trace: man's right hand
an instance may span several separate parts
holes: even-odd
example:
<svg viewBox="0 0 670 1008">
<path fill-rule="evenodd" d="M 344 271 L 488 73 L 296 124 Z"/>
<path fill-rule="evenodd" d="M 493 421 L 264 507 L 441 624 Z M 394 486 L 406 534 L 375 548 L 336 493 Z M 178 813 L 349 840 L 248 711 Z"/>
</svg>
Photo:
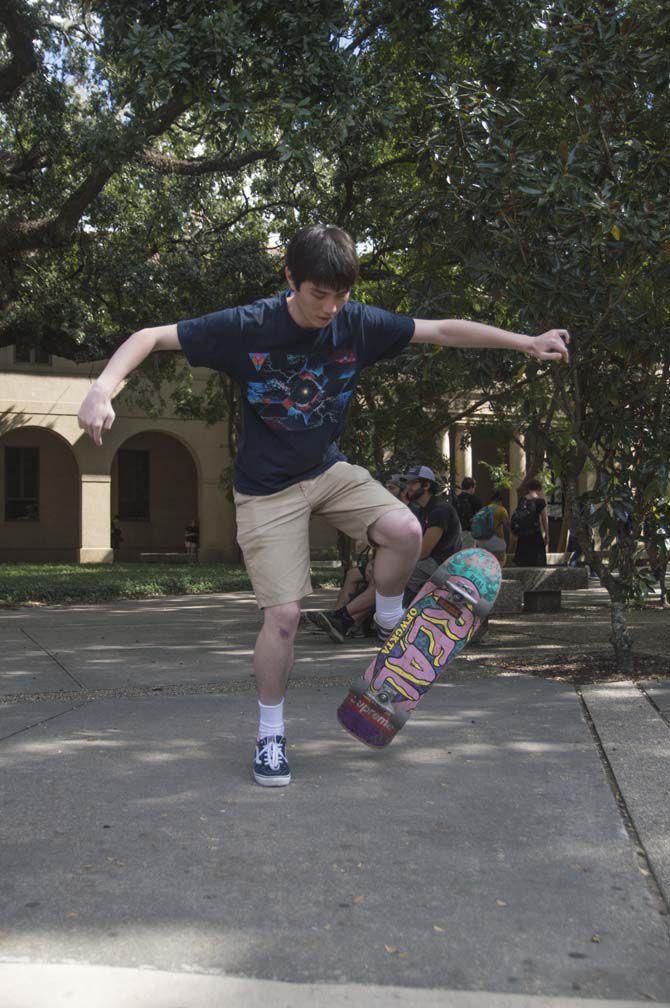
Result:
<svg viewBox="0 0 670 1008">
<path fill-rule="evenodd" d="M 85 431 L 98 446 L 102 446 L 102 431 L 110 430 L 115 418 L 115 413 L 112 407 L 110 396 L 94 384 L 83 401 L 78 414 L 78 426 Z"/>
</svg>

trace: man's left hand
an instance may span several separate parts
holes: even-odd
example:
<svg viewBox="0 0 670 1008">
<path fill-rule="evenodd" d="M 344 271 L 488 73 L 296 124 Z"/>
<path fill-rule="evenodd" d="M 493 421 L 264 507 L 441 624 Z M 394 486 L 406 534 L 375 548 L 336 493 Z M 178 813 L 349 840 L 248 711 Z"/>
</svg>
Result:
<svg viewBox="0 0 670 1008">
<path fill-rule="evenodd" d="M 528 354 L 542 361 L 551 360 L 562 360 L 567 363 L 568 359 L 568 352 L 567 345 L 570 340 L 569 331 L 562 329 L 552 329 L 532 339 Z"/>
</svg>

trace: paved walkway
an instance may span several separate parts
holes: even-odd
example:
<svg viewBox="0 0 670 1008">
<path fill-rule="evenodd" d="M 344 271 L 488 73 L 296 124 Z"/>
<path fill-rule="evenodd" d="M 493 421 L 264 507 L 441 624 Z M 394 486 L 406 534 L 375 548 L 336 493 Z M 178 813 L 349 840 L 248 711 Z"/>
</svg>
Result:
<svg viewBox="0 0 670 1008">
<path fill-rule="evenodd" d="M 4 790 L 0 887 L 0 1008 L 51 1006 L 197 1008 L 208 1006 L 399 1005 L 401 1001 L 424 1008 L 544 1008 L 573 1005 L 670 1003 L 670 681 L 574 688 L 568 684 L 494 671 L 495 655 L 559 653 L 564 648 L 603 648 L 608 630 L 601 591 L 570 595 L 564 614 L 495 619 L 486 646 L 461 658 L 388 750 L 378 754 L 358 746 L 338 726 L 333 715 L 346 683 L 373 653 L 365 641 L 338 648 L 315 633 L 301 633 L 287 723 L 294 782 L 289 788 L 266 791 L 252 784 L 249 767 L 257 714 L 248 665 L 259 620 L 247 593 L 62 608 L 26 608 L 0 613 L 0 757 Z M 646 649 L 663 654 L 670 614 L 644 612 L 638 617 Z"/>
</svg>

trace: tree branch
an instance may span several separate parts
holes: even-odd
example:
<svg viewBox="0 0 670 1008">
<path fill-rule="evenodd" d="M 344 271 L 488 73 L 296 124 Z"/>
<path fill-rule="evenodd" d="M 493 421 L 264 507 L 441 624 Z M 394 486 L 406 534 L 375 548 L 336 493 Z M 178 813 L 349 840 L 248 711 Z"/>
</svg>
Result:
<svg viewBox="0 0 670 1008">
<path fill-rule="evenodd" d="M 88 175 L 63 203 L 57 213 L 49 217 L 31 221 L 19 221 L 6 217 L 0 224 L 0 257 L 41 248 L 52 249 L 66 243 L 87 208 L 99 194 L 116 171 L 133 156 L 128 147 L 144 145 L 147 139 L 165 132 L 188 106 L 182 96 L 178 96 L 163 104 L 141 125 L 134 122 L 120 135 L 116 148 L 119 154 L 105 162 L 94 164 Z M 133 134 L 137 134 L 137 140 L 133 142 Z"/>
<path fill-rule="evenodd" d="M 375 19 L 369 23 L 367 27 L 346 46 L 344 50 L 347 53 L 353 52 L 372 36 L 376 32 L 378 28 L 383 27 L 388 21 L 387 17 L 382 16 Z"/>
<path fill-rule="evenodd" d="M 0 102 L 8 102 L 31 75 L 37 70 L 38 62 L 32 42 L 34 20 L 29 15 L 20 0 L 4 0 L 0 14 L 0 24 L 4 25 L 12 57 L 4 66 L 0 67 Z"/>
<path fill-rule="evenodd" d="M 11 99 L 29 77 L 37 70 L 38 60 L 33 45 L 34 21 L 28 14 L 23 3 L 18 0 L 4 0 L 0 10 L 0 24 L 4 26 L 12 58 L 0 68 L 0 102 L 6 102 Z"/>
<path fill-rule="evenodd" d="M 486 396 L 472 403 L 464 410 L 457 414 L 449 415 L 448 420 L 448 426 L 477 412 L 480 407 L 489 403 L 494 402 L 504 397 L 535 380 L 535 377 L 524 377 L 501 392 L 496 394 Z"/>
<path fill-rule="evenodd" d="M 212 172 L 233 173 L 249 164 L 262 160 L 275 160 L 279 158 L 278 145 L 251 150 L 232 158 L 223 158 L 219 157 L 191 159 L 176 159 L 157 151 L 145 149 L 137 160 L 141 163 L 163 174 L 190 176 L 202 175 Z"/>
<path fill-rule="evenodd" d="M 32 183 L 32 174 L 36 169 L 45 167 L 48 163 L 42 145 L 38 142 L 26 154 L 19 156 L 13 156 L 5 152 L 0 151 L 0 184 L 13 189 L 29 189 Z"/>
</svg>

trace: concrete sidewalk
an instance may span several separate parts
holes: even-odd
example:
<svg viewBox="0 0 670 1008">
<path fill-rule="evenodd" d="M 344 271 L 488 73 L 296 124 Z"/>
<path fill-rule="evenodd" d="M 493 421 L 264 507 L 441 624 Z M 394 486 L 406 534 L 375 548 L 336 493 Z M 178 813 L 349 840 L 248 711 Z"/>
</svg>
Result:
<svg viewBox="0 0 670 1008">
<path fill-rule="evenodd" d="M 270 791 L 254 786 L 249 773 L 257 714 L 248 665 L 258 622 L 251 596 L 240 594 L 84 607 L 21 609 L 1 614 L 0 747 L 4 782 L 0 930 L 0 1008 L 30 1008 L 34 1005 L 166 1006 L 343 1004 L 386 1005 L 523 1008 L 608 1002 L 670 1003 L 670 725 L 670 690 L 667 682 L 590 687 L 579 694 L 568 684 L 515 675 L 494 675 L 474 658 L 459 660 L 388 750 L 377 754 L 357 745 L 336 723 L 334 713 L 346 683 L 373 653 L 366 641 L 338 649 L 320 636 L 302 633 L 296 651 L 295 687 L 289 695 L 287 727 L 294 784 Z M 483 654 L 565 646 L 592 618 L 566 612 L 541 630 L 533 619 L 495 624 Z"/>
</svg>

